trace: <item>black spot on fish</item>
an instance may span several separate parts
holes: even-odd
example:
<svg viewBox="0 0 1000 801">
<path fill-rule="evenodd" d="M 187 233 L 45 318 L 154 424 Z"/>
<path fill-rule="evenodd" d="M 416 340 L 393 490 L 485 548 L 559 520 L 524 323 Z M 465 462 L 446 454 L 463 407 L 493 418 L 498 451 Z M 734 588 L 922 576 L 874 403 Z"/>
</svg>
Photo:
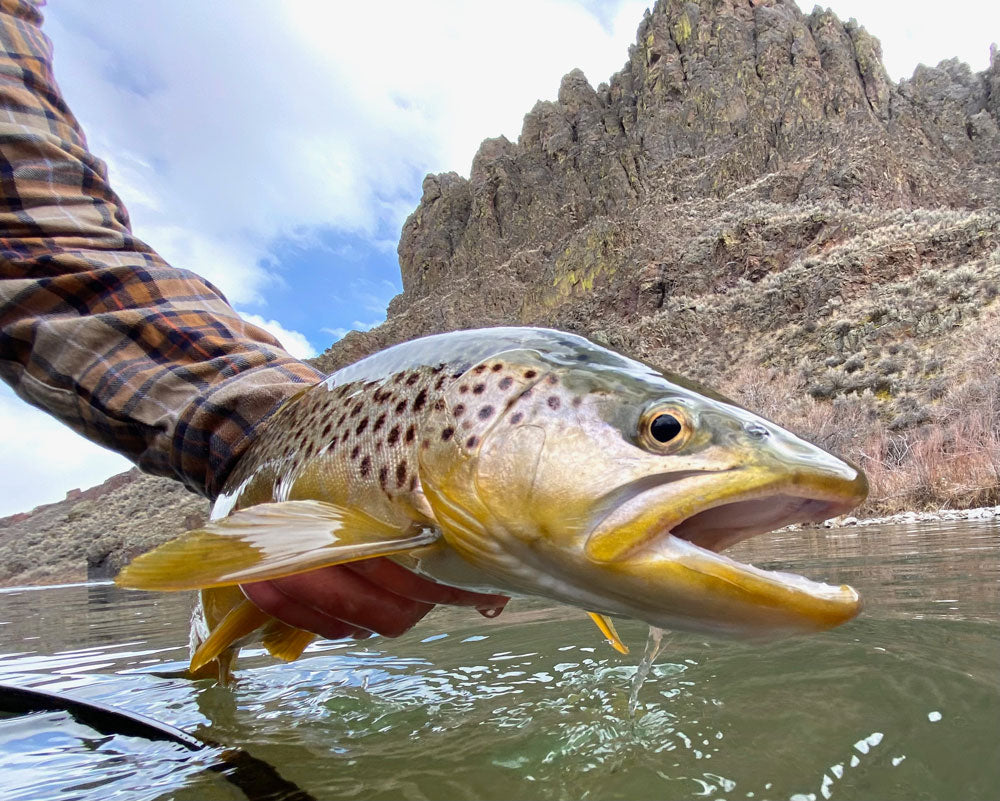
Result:
<svg viewBox="0 0 1000 801">
<path fill-rule="evenodd" d="M 488 405 L 481 408 L 478 413 L 479 418 L 484 420 L 492 416 L 495 410 L 493 406 Z"/>
<path fill-rule="evenodd" d="M 434 386 L 435 390 L 441 390 L 445 382 L 446 378 L 445 376 L 439 376 Z"/>
<path fill-rule="evenodd" d="M 406 429 L 405 440 L 406 443 L 412 443 L 415 438 L 415 425 L 412 424 Z"/>
<path fill-rule="evenodd" d="M 347 415 L 346 412 L 342 414 L 341 415 L 339 419 L 338 418 L 337 425 L 338 427 L 342 425 L 343 425 Z"/>
<path fill-rule="evenodd" d="M 418 381 L 420 377 L 419 373 L 415 372 L 408 376 L 406 383 L 407 386 L 412 386 Z"/>
<path fill-rule="evenodd" d="M 501 379 L 498 385 L 500 390 L 506 390 L 510 388 L 513 383 L 513 379 L 508 376 Z"/>
<path fill-rule="evenodd" d="M 388 477 L 388 467 L 383 465 L 379 470 L 379 482 L 382 489 L 386 489 L 387 485 Z"/>
<path fill-rule="evenodd" d="M 473 373 L 478 374 L 476 375 L 480 374 L 486 370 L 486 365 L 480 364 L 481 365 L 477 365 L 473 370 Z"/>
<path fill-rule="evenodd" d="M 402 414 L 406 410 L 407 404 L 407 399 L 404 398 L 396 405 L 395 410 L 395 414 Z"/>
<path fill-rule="evenodd" d="M 482 394 L 485 390 L 485 383 L 477 383 L 473 388 L 473 394 Z"/>
<path fill-rule="evenodd" d="M 453 414 L 456 418 L 461 417 L 464 413 L 466 409 L 465 404 L 457 404 L 453 410 Z"/>
<path fill-rule="evenodd" d="M 395 425 L 389 432 L 387 439 L 387 443 L 390 445 L 394 445 L 398 441 L 400 433 L 399 425 Z"/>
<path fill-rule="evenodd" d="M 478 437 L 474 435 L 470 436 L 466 442 L 466 447 L 470 449 L 474 448 L 478 443 Z"/>
<path fill-rule="evenodd" d="M 537 374 L 537 371 L 532 369 L 525 371 L 524 376 L 528 380 L 535 378 Z"/>
<path fill-rule="evenodd" d="M 447 441 L 451 438 L 454 433 L 454 428 L 449 426 L 443 429 L 441 433 L 441 438 L 443 441 Z"/>
<path fill-rule="evenodd" d="M 384 424 L 386 418 L 386 414 L 382 413 L 376 420 L 374 424 L 372 429 L 373 433 L 379 431 Z"/>
<path fill-rule="evenodd" d="M 423 409 L 427 399 L 427 393 L 426 389 L 422 389 L 414 400 L 413 407 L 413 412 L 419 412 Z"/>
<path fill-rule="evenodd" d="M 411 477 L 408 489 L 411 492 L 415 492 L 417 487 L 417 476 L 415 475 Z"/>
<path fill-rule="evenodd" d="M 435 400 L 433 407 L 435 411 L 441 411 L 445 409 L 445 402 L 441 397 Z"/>
<path fill-rule="evenodd" d="M 396 472 L 396 484 L 397 488 L 401 488 L 405 484 L 407 476 L 407 463 L 404 459 L 397 467 Z"/>
<path fill-rule="evenodd" d="M 439 373 L 446 368 L 445 363 L 441 363 L 436 366 L 432 368 L 431 372 L 435 374 Z"/>
<path fill-rule="evenodd" d="M 572 405 L 575 407 L 579 407 L 582 403 L 582 397 L 580 396 L 575 396 L 572 401 Z"/>
<path fill-rule="evenodd" d="M 558 410 L 561 405 L 560 399 L 556 396 L 551 396 L 547 399 L 547 403 L 550 408 L 554 410 Z"/>
<path fill-rule="evenodd" d="M 498 372 L 503 369 L 503 367 L 502 363 L 495 363 L 491 368 L 493 372 Z"/>
<path fill-rule="evenodd" d="M 557 384 L 559 380 L 557 376 L 553 374 L 549 374 L 546 379 L 547 383 L 551 385 Z"/>
<path fill-rule="evenodd" d="M 355 445 L 351 451 L 350 456 L 352 459 L 356 459 L 360 452 L 360 445 Z"/>
<path fill-rule="evenodd" d="M 327 439 L 332 431 L 333 425 L 333 421 L 327 422 L 322 431 L 321 435 L 323 439 Z"/>
<path fill-rule="evenodd" d="M 464 394 L 468 392 L 468 386 L 464 384 L 461 384 L 459 388 L 459 392 Z"/>
<path fill-rule="evenodd" d="M 370 457 L 366 455 L 360 463 L 359 467 L 360 473 L 362 477 L 367 477 L 371 470 L 371 461 Z"/>
<path fill-rule="evenodd" d="M 352 408 L 350 415 L 351 417 L 355 417 L 361 412 L 364 407 L 364 402 L 360 401 Z"/>
<path fill-rule="evenodd" d="M 369 421 L 367 416 L 360 421 L 355 429 L 355 434 L 359 435 L 367 428 Z"/>
<path fill-rule="evenodd" d="M 516 412 L 510 419 L 510 423 L 513 425 L 520 423 L 524 416 L 521 412 Z"/>
</svg>

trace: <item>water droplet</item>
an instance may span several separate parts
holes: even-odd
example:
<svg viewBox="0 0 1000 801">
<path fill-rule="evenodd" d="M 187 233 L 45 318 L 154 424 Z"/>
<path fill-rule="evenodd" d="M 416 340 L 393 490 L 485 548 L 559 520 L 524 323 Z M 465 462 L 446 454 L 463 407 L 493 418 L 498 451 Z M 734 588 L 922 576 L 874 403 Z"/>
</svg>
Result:
<svg viewBox="0 0 1000 801">
<path fill-rule="evenodd" d="M 655 659 L 661 651 L 664 644 L 664 631 L 650 625 L 646 648 L 633 680 L 628 703 L 628 718 L 634 718 L 638 703 L 639 692 L 649 673 Z"/>
</svg>

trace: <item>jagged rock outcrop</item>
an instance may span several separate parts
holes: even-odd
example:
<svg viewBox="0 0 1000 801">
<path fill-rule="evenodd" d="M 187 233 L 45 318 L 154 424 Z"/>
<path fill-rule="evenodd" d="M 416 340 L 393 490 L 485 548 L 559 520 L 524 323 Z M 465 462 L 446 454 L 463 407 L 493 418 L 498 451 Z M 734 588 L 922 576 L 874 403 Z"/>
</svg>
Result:
<svg viewBox="0 0 1000 801">
<path fill-rule="evenodd" d="M 800 206 L 822 204 L 873 209 L 976 208 L 993 204 L 1000 188 L 997 99 L 993 90 L 1000 70 L 996 58 L 987 74 L 976 75 L 956 60 L 918 69 L 912 79 L 894 86 L 883 70 L 879 43 L 852 21 L 844 24 L 826 10 L 804 16 L 792 1 L 726 2 L 708 4 L 661 2 L 643 21 L 624 69 L 595 90 L 577 69 L 564 77 L 557 102 L 541 102 L 526 116 L 519 141 L 486 140 L 476 157 L 468 181 L 452 173 L 426 177 L 422 201 L 404 227 L 399 249 L 404 291 L 391 305 L 389 330 L 372 336 L 380 345 L 395 338 L 390 331 L 425 332 L 470 324 L 486 311 L 490 321 L 562 322 L 557 310 L 597 284 L 601 295 L 631 283 L 646 267 L 643 256 L 667 263 L 674 254 L 648 246 L 667 227 L 676 241 L 725 211 L 756 201 Z M 668 285 L 683 276 L 666 275 Z"/>
<path fill-rule="evenodd" d="M 725 386 L 746 369 L 791 377 L 803 395 L 825 402 L 854 399 L 887 430 L 903 430 L 960 408 L 964 398 L 994 398 L 1000 429 L 1000 310 L 1000 57 L 994 48 L 989 69 L 977 74 L 956 60 L 917 69 L 912 78 L 894 85 L 883 69 L 879 42 L 858 25 L 818 8 L 806 16 L 791 0 L 660 1 L 642 20 L 623 69 L 595 89 L 578 69 L 565 75 L 555 102 L 539 102 L 526 116 L 517 143 L 502 137 L 484 140 L 467 179 L 453 173 L 427 176 L 421 201 L 403 228 L 398 250 L 404 290 L 390 305 L 386 323 L 371 331 L 350 333 L 315 361 L 329 371 L 403 339 L 451 329 L 496 324 L 548 325 L 581 333 L 664 367 Z M 108 525 L 75 528 L 77 539 L 93 529 L 95 569 L 115 565 L 154 538 L 136 544 L 125 535 L 109 550 Z M 164 539 L 183 527 L 183 516 L 203 513 L 204 503 L 189 498 L 177 504 L 173 524 L 159 519 Z M 0 523 L 0 552 L 12 539 Z M 144 492 L 164 492 L 154 478 Z M 123 501 L 135 523 L 141 512 Z"/>
<path fill-rule="evenodd" d="M 955 350 L 948 342 L 996 295 L 1000 230 L 1000 134 L 997 91 L 1000 61 L 994 48 L 990 69 L 978 75 L 956 60 L 917 69 L 912 79 L 893 85 L 882 66 L 880 44 L 853 20 L 844 23 L 820 8 L 805 16 L 791 0 L 692 2 L 668 0 L 645 15 L 623 70 L 595 90 L 577 69 L 563 79 L 556 102 L 540 102 L 527 114 L 517 144 L 502 138 L 484 141 L 467 180 L 453 173 L 426 177 L 422 201 L 404 226 L 398 252 L 405 291 L 392 302 L 385 325 L 335 345 L 319 361 L 328 370 L 410 336 L 486 324 L 545 324 L 577 331 L 672 368 L 718 383 L 733 363 L 800 368 L 817 398 L 868 388 L 884 395 L 886 420 L 900 424 L 910 418 L 933 357 L 917 355 L 903 375 L 838 374 L 839 364 L 878 359 L 881 350 Z M 962 285 L 960 300 L 944 285 Z"/>
</svg>

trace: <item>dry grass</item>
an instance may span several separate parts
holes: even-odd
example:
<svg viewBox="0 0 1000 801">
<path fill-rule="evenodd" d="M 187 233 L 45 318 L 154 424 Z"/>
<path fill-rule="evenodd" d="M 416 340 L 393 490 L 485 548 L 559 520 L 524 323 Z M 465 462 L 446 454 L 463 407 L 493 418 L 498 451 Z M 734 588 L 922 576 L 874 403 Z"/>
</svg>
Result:
<svg viewBox="0 0 1000 801">
<path fill-rule="evenodd" d="M 726 390 L 740 402 L 860 466 L 869 478 L 871 494 L 858 513 L 869 516 L 911 511 L 965 508 L 1000 504 L 1000 378 L 995 374 L 967 380 L 931 409 L 928 423 L 901 431 L 892 431 L 880 417 L 878 399 L 869 392 L 835 398 L 832 402 L 814 399 L 795 380 L 774 371 L 745 369 L 735 376 Z"/>
<path fill-rule="evenodd" d="M 860 455 L 860 464 L 869 476 L 873 491 L 865 510 L 878 513 L 893 513 L 898 511 L 986 506 L 1000 503 L 1000 434 L 988 425 L 984 414 L 976 412 L 941 425 L 931 425 L 906 433 L 879 432 L 873 435 Z"/>
</svg>

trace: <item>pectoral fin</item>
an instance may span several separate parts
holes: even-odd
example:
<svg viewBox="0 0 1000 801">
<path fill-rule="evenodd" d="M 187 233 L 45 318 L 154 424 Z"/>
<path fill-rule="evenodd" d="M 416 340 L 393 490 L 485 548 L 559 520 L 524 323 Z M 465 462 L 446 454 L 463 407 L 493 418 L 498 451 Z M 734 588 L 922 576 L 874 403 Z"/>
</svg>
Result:
<svg viewBox="0 0 1000 801">
<path fill-rule="evenodd" d="M 207 588 L 273 579 L 331 565 L 403 552 L 430 544 L 440 535 L 426 529 L 414 534 L 411 529 L 401 529 L 356 510 L 317 501 L 302 500 L 260 504 L 247 508 L 188 532 L 148 553 L 138 557 L 116 576 L 116 583 L 122 587 L 151 590 L 179 590 Z"/>
<path fill-rule="evenodd" d="M 273 621 L 265 630 L 261 642 L 272 656 L 286 662 L 294 661 L 299 658 L 305 649 L 317 636 L 311 632 L 300 629 L 278 621 Z"/>
<path fill-rule="evenodd" d="M 623 654 L 629 654 L 629 649 L 621 640 L 615 628 L 613 621 L 607 616 L 598 613 L 588 612 L 588 614 L 605 637 L 610 645 L 617 651 Z"/>
<path fill-rule="evenodd" d="M 227 648 L 251 633 L 272 618 L 259 609 L 247 599 L 232 608 L 210 635 L 197 649 L 191 657 L 189 669 L 195 675 L 200 669 L 216 658 Z"/>
</svg>

